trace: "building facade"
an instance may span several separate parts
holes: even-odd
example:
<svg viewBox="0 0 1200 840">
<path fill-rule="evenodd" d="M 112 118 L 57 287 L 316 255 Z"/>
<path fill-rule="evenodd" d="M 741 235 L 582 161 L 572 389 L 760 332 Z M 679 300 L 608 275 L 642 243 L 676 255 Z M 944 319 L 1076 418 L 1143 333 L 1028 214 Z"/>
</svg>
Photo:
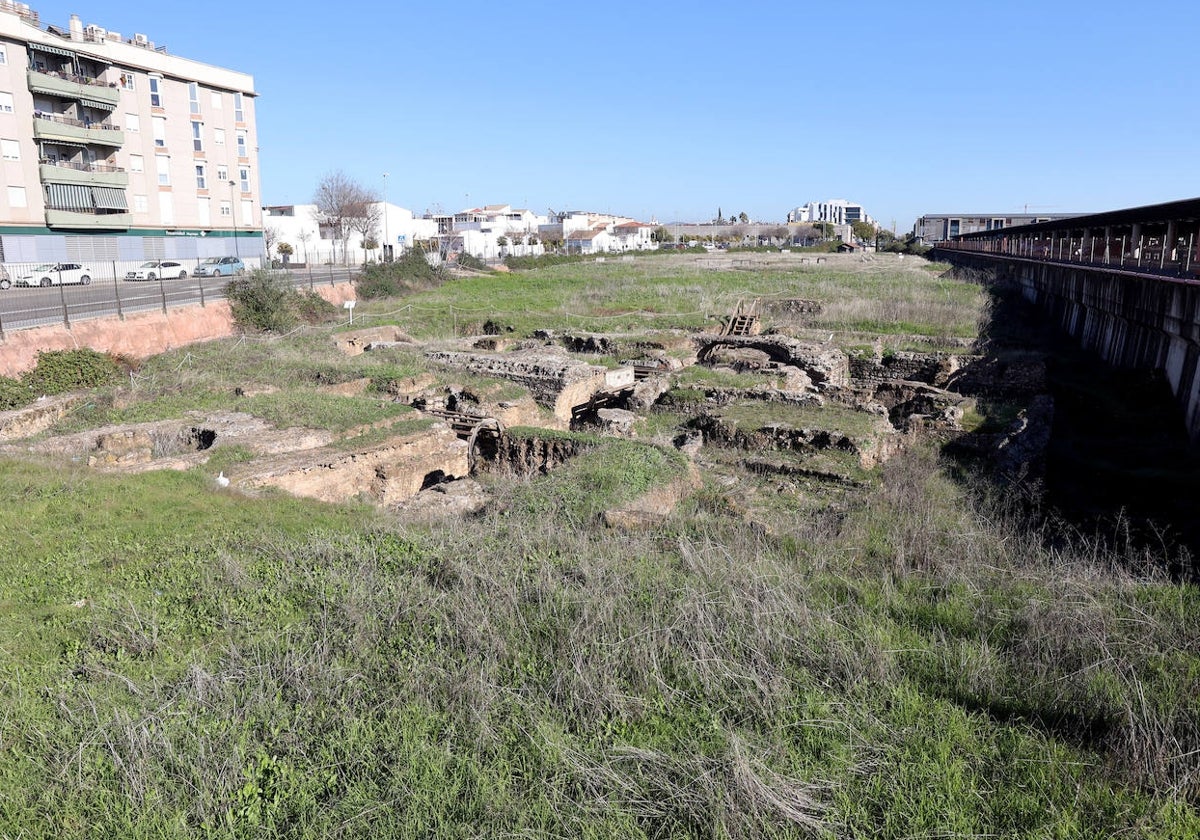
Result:
<svg viewBox="0 0 1200 840">
<path fill-rule="evenodd" d="M 72 16 L 67 29 L 41 25 L 37 14 L 26 5 L 0 0 L 0 162 L 7 187 L 0 195 L 0 260 L 7 262 L 86 260 L 97 265 L 160 258 L 187 260 L 215 256 L 239 256 L 250 266 L 263 258 L 254 84 L 250 75 L 171 55 L 140 33 L 127 38 Z"/>
<path fill-rule="evenodd" d="M 873 219 L 865 212 L 862 206 L 840 199 L 834 199 L 823 202 L 810 202 L 794 209 L 788 216 L 788 223 L 828 223 L 836 225 L 852 225 L 856 222 L 874 223 Z"/>
<path fill-rule="evenodd" d="M 1060 214 L 995 213 L 971 214 L 925 214 L 914 223 L 913 235 L 923 243 L 929 245 L 951 240 L 962 234 L 993 230 L 1072 217 L 1080 214 L 1072 213 Z"/>
<path fill-rule="evenodd" d="M 329 228 L 322 224 L 320 212 L 315 204 L 291 205 L 275 205 L 263 207 L 263 232 L 269 235 L 272 258 L 279 259 L 278 245 L 286 242 L 293 251 L 286 262 L 311 265 L 334 264 L 355 264 L 373 260 L 393 259 L 401 255 L 416 242 L 437 238 L 437 223 L 431 220 L 416 218 L 411 210 L 384 202 L 378 202 L 373 205 L 371 213 L 374 229 L 366 238 L 375 240 L 376 249 L 365 249 L 363 233 L 352 231 L 345 242 L 337 241 Z"/>
</svg>

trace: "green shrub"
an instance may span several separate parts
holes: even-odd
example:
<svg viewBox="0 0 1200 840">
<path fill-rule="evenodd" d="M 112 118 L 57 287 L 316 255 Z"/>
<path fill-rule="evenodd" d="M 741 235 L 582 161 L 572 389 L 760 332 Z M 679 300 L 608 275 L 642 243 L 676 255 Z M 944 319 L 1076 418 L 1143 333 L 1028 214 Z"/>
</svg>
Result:
<svg viewBox="0 0 1200 840">
<path fill-rule="evenodd" d="M 309 324 L 318 324 L 328 322 L 337 318 L 340 311 L 338 307 L 327 301 L 315 292 L 301 291 L 296 294 L 296 310 L 300 319 Z"/>
<path fill-rule="evenodd" d="M 244 329 L 274 332 L 285 332 L 297 325 L 299 319 L 296 303 L 297 294 L 285 278 L 259 269 L 245 276 L 231 280 L 226 287 L 226 294 L 230 302 L 232 314 L 237 324 Z"/>
<path fill-rule="evenodd" d="M 430 265 L 422 250 L 414 248 L 409 250 L 398 259 L 390 263 L 372 263 L 365 267 L 356 280 L 357 296 L 362 299 L 373 299 L 400 296 L 410 292 L 433 288 L 439 284 L 443 278 L 441 270 Z"/>
<path fill-rule="evenodd" d="M 0 410 L 9 410 L 22 407 L 32 402 L 35 396 L 31 388 L 27 385 L 13 378 L 0 376 Z"/>
<path fill-rule="evenodd" d="M 470 254 L 463 252 L 458 255 L 457 260 L 459 266 L 470 269 L 477 270 L 486 270 L 487 267 L 483 260 Z"/>
<path fill-rule="evenodd" d="M 21 377 L 21 384 L 30 390 L 31 397 L 43 394 L 58 394 L 77 389 L 98 387 L 115 381 L 122 376 L 122 367 L 118 360 L 110 355 L 85 348 L 71 350 L 39 352 L 37 366 Z"/>
</svg>

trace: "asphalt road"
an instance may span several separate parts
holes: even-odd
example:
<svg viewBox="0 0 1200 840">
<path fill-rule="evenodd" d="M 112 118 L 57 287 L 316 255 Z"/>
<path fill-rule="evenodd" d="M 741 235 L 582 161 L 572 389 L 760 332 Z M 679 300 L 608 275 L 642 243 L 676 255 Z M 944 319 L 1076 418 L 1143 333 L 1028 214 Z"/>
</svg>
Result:
<svg viewBox="0 0 1200 840">
<path fill-rule="evenodd" d="M 152 281 L 131 281 L 96 278 L 87 286 L 71 285 L 28 288 L 16 287 L 0 291 L 0 329 L 7 331 L 97 317 L 196 304 L 224 297 L 224 287 L 230 277 L 189 277 L 182 279 L 177 278 Z M 306 288 L 349 281 L 354 270 L 348 268 L 322 266 L 286 274 L 297 288 Z"/>
</svg>

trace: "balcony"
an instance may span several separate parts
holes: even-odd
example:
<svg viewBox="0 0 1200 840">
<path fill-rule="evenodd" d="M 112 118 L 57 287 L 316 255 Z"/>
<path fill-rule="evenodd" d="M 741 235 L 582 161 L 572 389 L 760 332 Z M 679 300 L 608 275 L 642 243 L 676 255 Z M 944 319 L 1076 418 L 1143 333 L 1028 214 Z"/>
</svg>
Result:
<svg viewBox="0 0 1200 840">
<path fill-rule="evenodd" d="M 64 142 L 74 145 L 85 145 L 92 144 L 119 147 L 124 144 L 124 132 L 117 127 L 95 122 L 89 123 L 58 115 L 35 111 L 34 118 L 34 139 L 55 142 Z"/>
<path fill-rule="evenodd" d="M 78 164 L 61 161 L 42 161 L 39 166 L 40 180 L 44 183 L 58 183 L 77 184 L 89 186 L 105 186 L 123 188 L 127 186 L 129 181 L 128 173 L 124 169 L 100 163 Z"/>
<path fill-rule="evenodd" d="M 103 229 L 124 230 L 129 228 L 131 224 L 131 214 L 127 212 L 100 214 L 92 212 L 61 210 L 46 208 L 45 213 L 47 226 L 53 228 L 88 229 L 96 230 Z"/>
<path fill-rule="evenodd" d="M 89 106 L 111 111 L 116 108 L 120 99 L 120 88 L 102 80 L 51 72 L 43 72 L 31 69 L 26 72 L 30 91 L 41 94 L 85 101 Z"/>
</svg>

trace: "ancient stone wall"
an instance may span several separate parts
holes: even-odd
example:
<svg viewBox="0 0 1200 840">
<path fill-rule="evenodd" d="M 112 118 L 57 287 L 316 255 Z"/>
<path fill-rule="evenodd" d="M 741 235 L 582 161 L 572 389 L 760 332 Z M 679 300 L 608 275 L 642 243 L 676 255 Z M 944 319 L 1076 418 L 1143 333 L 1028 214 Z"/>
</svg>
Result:
<svg viewBox="0 0 1200 840">
<path fill-rule="evenodd" d="M 526 352 L 507 354 L 489 354 L 448 351 L 437 351 L 426 354 L 428 359 L 436 364 L 463 370 L 473 374 L 512 381 L 528 389 L 535 401 L 551 409 L 560 420 L 569 421 L 573 408 L 588 402 L 595 393 L 605 387 L 606 369 L 550 353 Z"/>
</svg>

